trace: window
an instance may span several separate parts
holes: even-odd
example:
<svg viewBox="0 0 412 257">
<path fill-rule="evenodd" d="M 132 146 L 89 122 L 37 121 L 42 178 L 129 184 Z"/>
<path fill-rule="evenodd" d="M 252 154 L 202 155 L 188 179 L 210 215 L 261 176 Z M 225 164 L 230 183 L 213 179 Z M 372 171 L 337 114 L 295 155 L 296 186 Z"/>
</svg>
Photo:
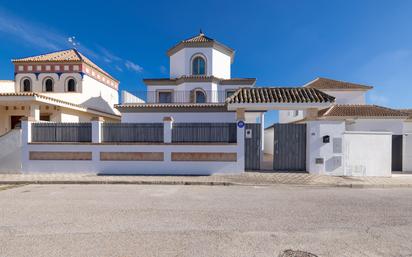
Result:
<svg viewBox="0 0 412 257">
<path fill-rule="evenodd" d="M 205 62 L 204 58 L 198 56 L 194 58 L 192 62 L 192 75 L 205 75 Z"/>
<path fill-rule="evenodd" d="M 231 96 L 235 93 L 235 90 L 229 90 L 227 91 L 226 92 L 226 98 L 230 97 Z"/>
<path fill-rule="evenodd" d="M 196 90 L 195 93 L 195 99 L 196 103 L 206 103 L 206 97 L 205 93 L 201 90 Z"/>
<path fill-rule="evenodd" d="M 44 91 L 48 92 L 52 92 L 53 90 L 53 80 L 51 78 L 47 78 L 44 83 Z"/>
<path fill-rule="evenodd" d="M 72 78 L 70 78 L 67 82 L 67 91 L 70 92 L 75 92 L 76 90 L 76 81 Z"/>
<path fill-rule="evenodd" d="M 24 79 L 23 80 L 23 84 L 22 82 L 23 86 L 23 91 L 26 92 L 30 92 L 31 90 L 31 83 L 30 79 L 26 78 Z"/>
<path fill-rule="evenodd" d="M 172 103 L 172 92 L 158 92 L 158 102 L 161 103 Z"/>
</svg>

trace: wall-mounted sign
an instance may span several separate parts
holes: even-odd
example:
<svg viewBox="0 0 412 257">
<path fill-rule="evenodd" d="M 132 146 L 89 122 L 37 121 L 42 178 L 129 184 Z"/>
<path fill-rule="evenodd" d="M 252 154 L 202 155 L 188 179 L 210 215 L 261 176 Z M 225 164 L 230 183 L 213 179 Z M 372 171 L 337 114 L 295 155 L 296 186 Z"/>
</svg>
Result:
<svg viewBox="0 0 412 257">
<path fill-rule="evenodd" d="M 239 121 L 238 120 L 237 125 L 239 128 L 243 128 L 245 126 L 245 122 L 243 121 Z"/>
</svg>

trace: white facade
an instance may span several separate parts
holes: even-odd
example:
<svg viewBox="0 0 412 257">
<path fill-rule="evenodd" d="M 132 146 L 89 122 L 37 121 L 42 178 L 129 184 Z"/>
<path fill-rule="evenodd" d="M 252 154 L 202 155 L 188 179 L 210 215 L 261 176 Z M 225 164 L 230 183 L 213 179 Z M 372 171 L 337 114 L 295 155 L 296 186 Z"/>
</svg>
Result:
<svg viewBox="0 0 412 257">
<path fill-rule="evenodd" d="M 14 81 L 10 80 L 0 80 L 0 93 L 11 93 L 15 92 L 14 87 L 15 89 L 15 85 Z"/>
<path fill-rule="evenodd" d="M 15 92 L 23 92 L 23 81 L 26 79 L 30 79 L 32 86 L 31 92 L 37 93 L 57 99 L 76 104 L 83 105 L 87 107 L 95 108 L 99 110 L 115 114 L 119 114 L 113 105 L 118 104 L 118 94 L 117 90 L 104 84 L 101 82 L 85 74 L 83 76 L 78 73 L 64 73 L 59 76 L 57 73 L 42 73 L 37 76 L 32 73 L 17 73 L 15 79 Z M 45 89 L 45 80 L 49 78 L 53 79 L 53 91 L 48 93 Z M 75 92 L 69 92 L 67 88 L 68 79 L 74 79 L 76 82 Z"/>
<path fill-rule="evenodd" d="M 210 47 L 200 48 L 184 48 L 170 56 L 170 78 L 179 78 L 183 76 L 188 76 L 192 75 L 192 62 L 193 58 L 197 56 L 201 56 L 205 60 L 206 64 L 206 76 L 214 76 L 218 78 L 225 79 L 229 79 L 231 72 L 231 58 L 230 56 Z"/>
</svg>

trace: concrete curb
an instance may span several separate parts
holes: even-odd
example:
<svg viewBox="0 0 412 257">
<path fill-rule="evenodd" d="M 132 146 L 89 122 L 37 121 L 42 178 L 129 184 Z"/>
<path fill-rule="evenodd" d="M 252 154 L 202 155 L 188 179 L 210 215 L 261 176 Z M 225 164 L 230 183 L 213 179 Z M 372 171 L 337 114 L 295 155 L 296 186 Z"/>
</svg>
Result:
<svg viewBox="0 0 412 257">
<path fill-rule="evenodd" d="M 6 180 L 4 181 L 0 181 L 0 185 L 19 185 L 38 184 L 42 185 L 55 184 L 62 184 L 97 185 L 108 184 L 129 185 L 189 185 L 212 186 L 286 186 L 309 187 L 335 187 L 359 189 L 368 188 L 412 188 L 412 184 L 335 184 L 331 183 L 308 184 L 282 183 L 248 183 L 225 181 L 155 181 L 131 181 L 119 180 L 117 181 L 91 180 L 27 180 Z"/>
</svg>

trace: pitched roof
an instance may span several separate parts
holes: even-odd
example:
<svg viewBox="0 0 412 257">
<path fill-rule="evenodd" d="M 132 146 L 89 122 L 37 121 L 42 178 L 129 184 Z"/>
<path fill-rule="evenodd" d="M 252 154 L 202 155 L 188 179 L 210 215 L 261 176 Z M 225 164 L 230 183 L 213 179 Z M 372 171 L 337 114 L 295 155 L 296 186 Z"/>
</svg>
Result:
<svg viewBox="0 0 412 257">
<path fill-rule="evenodd" d="M 82 62 L 101 72 L 107 76 L 115 80 L 111 75 L 102 69 L 88 58 L 81 53 L 77 49 L 69 49 L 60 51 L 52 52 L 44 54 L 33 56 L 17 59 L 12 60 L 13 63 L 21 63 L 42 62 Z"/>
<path fill-rule="evenodd" d="M 239 103 L 330 103 L 334 102 L 335 98 L 327 94 L 316 89 L 308 88 L 296 88 L 274 87 L 258 87 L 254 88 L 242 88 L 237 91 L 230 97 L 225 101 L 230 104 Z"/>
<path fill-rule="evenodd" d="M 175 45 L 167 51 L 167 55 L 170 56 L 182 49 L 188 47 L 212 47 L 226 54 L 231 56 L 232 61 L 233 61 L 234 53 L 235 51 L 231 48 L 209 37 L 205 36 L 205 34 L 201 32 L 197 35 L 181 41 L 177 44 Z"/>
<path fill-rule="evenodd" d="M 412 109 L 400 109 L 399 111 L 406 113 L 409 115 L 409 119 L 412 119 Z"/>
<path fill-rule="evenodd" d="M 358 84 L 347 82 L 329 79 L 327 78 L 323 78 L 319 77 L 303 86 L 306 88 L 313 88 L 321 90 L 369 90 L 373 88 L 374 87 L 370 86 Z"/>
<path fill-rule="evenodd" d="M 367 118 L 372 117 L 376 118 L 381 117 L 404 118 L 408 117 L 407 113 L 402 111 L 385 107 L 374 105 L 333 105 L 332 107 L 318 111 L 319 118 L 320 117 L 328 118 L 333 117 L 346 117 Z"/>
</svg>

